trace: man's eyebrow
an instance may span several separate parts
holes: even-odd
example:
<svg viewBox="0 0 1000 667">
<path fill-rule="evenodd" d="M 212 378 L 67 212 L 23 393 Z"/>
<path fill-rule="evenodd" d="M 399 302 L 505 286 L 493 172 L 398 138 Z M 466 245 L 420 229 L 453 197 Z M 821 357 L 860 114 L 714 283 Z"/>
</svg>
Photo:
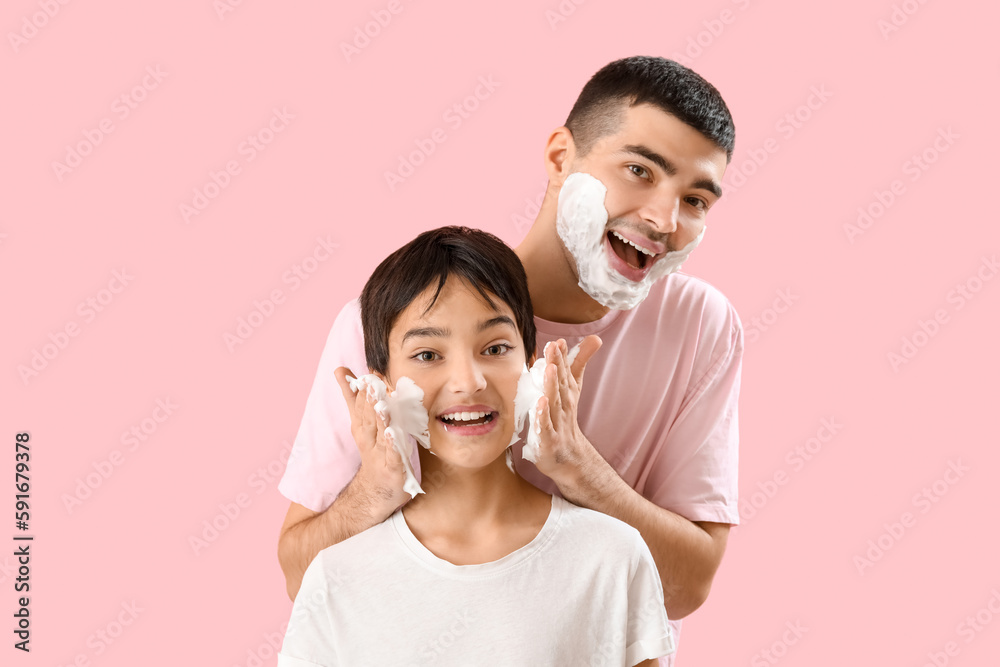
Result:
<svg viewBox="0 0 1000 667">
<path fill-rule="evenodd" d="M 671 176 L 676 174 L 677 168 L 663 156 L 643 145 L 627 145 L 622 148 L 620 152 L 636 154 L 652 162 L 661 168 L 666 173 Z M 716 198 L 722 197 L 722 190 L 720 185 L 712 179 L 702 179 L 694 182 L 693 187 L 706 190 L 714 194 Z"/>
</svg>

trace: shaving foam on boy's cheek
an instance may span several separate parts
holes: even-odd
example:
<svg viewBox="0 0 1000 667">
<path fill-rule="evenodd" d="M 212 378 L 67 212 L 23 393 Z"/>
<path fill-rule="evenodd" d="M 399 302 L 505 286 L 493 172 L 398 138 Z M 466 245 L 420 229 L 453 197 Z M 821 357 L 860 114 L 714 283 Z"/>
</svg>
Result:
<svg viewBox="0 0 1000 667">
<path fill-rule="evenodd" d="M 404 490 L 413 497 L 424 492 L 415 478 L 410 460 L 413 452 L 413 444 L 408 436 L 411 436 L 424 447 L 429 449 L 430 445 L 428 429 L 429 415 L 423 404 L 424 392 L 413 380 L 407 377 L 402 377 L 397 381 L 395 390 L 389 393 L 384 382 L 373 373 L 356 378 L 348 377 L 351 389 L 356 392 L 364 386 L 370 397 L 376 402 L 374 408 L 386 425 L 385 435 L 401 457 L 405 471 Z"/>
<path fill-rule="evenodd" d="M 647 296 L 650 288 L 657 280 L 679 269 L 690 253 L 702 240 L 706 227 L 683 249 L 667 253 L 657 260 L 646 276 L 638 282 L 627 279 L 612 268 L 607 257 L 604 244 L 608 215 L 604 203 L 608 188 L 599 180 L 586 172 L 574 172 L 568 176 L 559 193 L 557 209 L 557 232 L 575 261 L 581 289 L 605 307 L 618 310 L 627 310 L 635 307 Z"/>
<path fill-rule="evenodd" d="M 519 379 L 515 400 L 515 427 L 511 445 L 516 442 L 527 418 L 529 429 L 522 452 L 522 458 L 536 463 L 539 452 L 541 427 L 538 417 L 538 403 L 544 395 L 544 375 L 547 364 L 544 351 L 553 343 L 549 342 L 544 346 L 542 355 L 537 359 L 529 370 L 526 363 Z M 566 358 L 568 364 L 572 364 L 581 348 L 579 343 L 568 352 Z"/>
</svg>

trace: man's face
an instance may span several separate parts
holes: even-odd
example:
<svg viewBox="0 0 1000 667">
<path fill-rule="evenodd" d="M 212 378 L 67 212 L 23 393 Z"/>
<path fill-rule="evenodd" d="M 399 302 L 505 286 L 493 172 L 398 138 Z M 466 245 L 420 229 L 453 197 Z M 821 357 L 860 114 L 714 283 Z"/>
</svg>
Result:
<svg viewBox="0 0 1000 667">
<path fill-rule="evenodd" d="M 434 290 L 430 286 L 399 315 L 390 333 L 388 378 L 410 377 L 424 392 L 424 404 L 429 416 L 430 451 L 447 463 L 466 468 L 483 468 L 502 456 L 512 438 L 515 423 L 514 402 L 518 381 L 527 360 L 513 310 L 497 297 L 491 296 L 498 309 L 492 309 L 471 285 L 459 278 L 450 275 L 432 308 L 426 311 Z"/>
<path fill-rule="evenodd" d="M 620 127 L 616 133 L 599 138 L 586 156 L 573 158 L 569 171 L 589 173 L 608 188 L 604 205 L 609 215 L 602 242 L 610 269 L 628 281 L 639 282 L 648 276 L 653 266 L 669 252 L 679 251 L 696 239 L 705 227 L 706 214 L 721 195 L 721 182 L 727 163 L 726 152 L 692 127 L 650 104 L 624 108 Z"/>
</svg>

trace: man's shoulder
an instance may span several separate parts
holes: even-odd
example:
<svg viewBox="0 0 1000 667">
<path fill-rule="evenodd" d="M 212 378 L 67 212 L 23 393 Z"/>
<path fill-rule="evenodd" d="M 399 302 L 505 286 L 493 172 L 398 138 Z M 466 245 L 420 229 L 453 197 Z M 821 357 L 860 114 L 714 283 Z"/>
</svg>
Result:
<svg viewBox="0 0 1000 667">
<path fill-rule="evenodd" d="M 733 305 L 721 290 L 704 279 L 681 272 L 676 272 L 655 283 L 645 300 L 635 308 L 631 316 L 645 325 L 660 328 L 680 329 L 698 333 L 698 339 L 715 331 L 716 336 L 732 336 L 742 326 L 738 315 Z"/>
</svg>

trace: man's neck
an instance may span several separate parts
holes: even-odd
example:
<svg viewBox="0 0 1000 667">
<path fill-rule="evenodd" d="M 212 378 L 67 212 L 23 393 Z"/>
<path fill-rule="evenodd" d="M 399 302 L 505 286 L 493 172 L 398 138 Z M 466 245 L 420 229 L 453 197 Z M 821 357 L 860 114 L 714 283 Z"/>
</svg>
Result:
<svg viewBox="0 0 1000 667">
<path fill-rule="evenodd" d="M 611 310 L 593 299 L 579 286 L 577 277 L 573 270 L 572 259 L 556 232 L 554 208 L 547 199 L 527 235 L 515 250 L 525 269 L 534 314 L 543 319 L 559 323 L 578 324 L 595 321 L 607 314 Z"/>
</svg>

